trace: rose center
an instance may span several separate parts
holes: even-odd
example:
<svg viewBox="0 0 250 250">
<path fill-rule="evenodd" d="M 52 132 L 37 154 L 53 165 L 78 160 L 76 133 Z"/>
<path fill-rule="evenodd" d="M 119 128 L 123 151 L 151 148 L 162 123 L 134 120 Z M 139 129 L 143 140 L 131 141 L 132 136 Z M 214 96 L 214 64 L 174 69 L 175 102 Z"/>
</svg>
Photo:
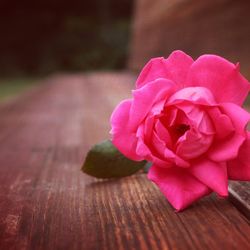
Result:
<svg viewBox="0 0 250 250">
<path fill-rule="evenodd" d="M 178 138 L 185 134 L 185 132 L 189 130 L 190 128 L 190 126 L 186 124 L 176 124 L 172 126 L 171 127 L 172 134 L 174 138 L 172 139 L 178 140 Z"/>
<path fill-rule="evenodd" d="M 188 130 L 190 129 L 190 126 L 186 124 L 179 124 L 175 126 L 175 129 L 177 133 L 181 136 Z"/>
</svg>

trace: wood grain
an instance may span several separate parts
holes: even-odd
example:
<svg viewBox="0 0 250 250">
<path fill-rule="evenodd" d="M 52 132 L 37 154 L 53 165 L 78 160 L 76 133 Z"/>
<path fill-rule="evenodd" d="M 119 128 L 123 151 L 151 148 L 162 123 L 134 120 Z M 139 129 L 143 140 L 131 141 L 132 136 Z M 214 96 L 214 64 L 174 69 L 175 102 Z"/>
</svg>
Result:
<svg viewBox="0 0 250 250">
<path fill-rule="evenodd" d="M 10 103 L 0 106 L 0 231 L 0 249 L 33 249 L 74 249 L 105 249 L 109 250 L 132 249 L 250 249 L 250 227 L 249 222 L 229 201 L 212 196 L 203 199 L 182 213 L 175 213 L 157 187 L 146 179 L 146 175 L 141 173 L 134 176 L 116 180 L 103 181 L 84 175 L 80 170 L 85 154 L 92 144 L 108 137 L 109 125 L 108 121 L 112 110 L 118 101 L 130 95 L 131 84 L 135 80 L 133 76 L 125 73 L 116 74 L 112 73 L 60 76 L 50 78 L 44 85 L 19 99 Z"/>
<path fill-rule="evenodd" d="M 230 199 L 241 212 L 249 219 L 250 219 L 250 182 L 243 182 L 231 181 L 229 185 L 229 189 L 230 195 L 229 197 Z"/>
</svg>

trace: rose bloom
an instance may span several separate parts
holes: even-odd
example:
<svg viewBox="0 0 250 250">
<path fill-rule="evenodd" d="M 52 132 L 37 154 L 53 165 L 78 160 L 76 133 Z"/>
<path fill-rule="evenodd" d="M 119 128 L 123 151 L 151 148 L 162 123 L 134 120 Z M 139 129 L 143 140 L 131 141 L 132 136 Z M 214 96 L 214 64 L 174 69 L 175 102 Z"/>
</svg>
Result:
<svg viewBox="0 0 250 250">
<path fill-rule="evenodd" d="M 136 83 L 136 89 L 132 91 L 133 98 L 122 101 L 116 108 L 111 117 L 112 133 L 112 143 L 127 157 L 136 161 L 146 160 L 152 162 L 152 166 L 149 171 L 148 178 L 157 184 L 162 192 L 175 209 L 182 210 L 196 200 L 214 191 L 220 196 L 224 197 L 228 195 L 228 179 L 239 180 L 250 180 L 250 138 L 249 133 L 246 129 L 250 114 L 241 107 L 248 94 L 250 87 L 249 83 L 239 72 L 239 64 L 235 65 L 221 57 L 214 55 L 204 55 L 195 60 L 181 51 L 174 51 L 167 59 L 161 58 L 151 59 L 141 72 Z"/>
</svg>

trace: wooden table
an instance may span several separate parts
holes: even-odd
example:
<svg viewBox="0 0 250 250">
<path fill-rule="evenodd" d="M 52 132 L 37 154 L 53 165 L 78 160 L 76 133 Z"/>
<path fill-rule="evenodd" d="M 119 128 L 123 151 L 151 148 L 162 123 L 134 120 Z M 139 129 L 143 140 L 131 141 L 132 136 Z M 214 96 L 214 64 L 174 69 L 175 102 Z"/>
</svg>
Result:
<svg viewBox="0 0 250 250">
<path fill-rule="evenodd" d="M 204 198 L 182 213 L 176 213 L 155 185 L 147 180 L 146 174 L 140 173 L 131 177 L 114 180 L 98 180 L 83 174 L 80 169 L 87 151 L 92 144 L 109 137 L 108 132 L 110 128 L 108 120 L 114 106 L 122 99 L 129 96 L 135 77 L 126 73 L 95 73 L 82 75 L 60 75 L 49 78 L 44 84 L 19 98 L 0 106 L 0 249 L 32 249 L 67 249 L 98 249 L 116 250 L 123 249 L 232 249 L 250 249 L 250 224 L 248 218 L 249 184 L 234 183 L 231 192 L 235 206 L 228 200 L 218 198 L 214 195 Z M 239 206 L 245 214 L 238 211 Z"/>
</svg>

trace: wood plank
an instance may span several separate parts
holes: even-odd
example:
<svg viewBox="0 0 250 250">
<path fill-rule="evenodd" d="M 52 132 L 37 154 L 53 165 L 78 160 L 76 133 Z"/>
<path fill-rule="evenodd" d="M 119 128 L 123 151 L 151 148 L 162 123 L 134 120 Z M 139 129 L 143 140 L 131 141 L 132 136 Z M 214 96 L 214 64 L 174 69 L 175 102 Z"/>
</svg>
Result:
<svg viewBox="0 0 250 250">
<path fill-rule="evenodd" d="M 229 185 L 230 199 L 233 203 L 249 220 L 250 218 L 250 182 L 243 182 L 231 181 Z"/>
<path fill-rule="evenodd" d="M 175 213 L 164 197 L 155 185 L 148 181 L 145 174 L 140 174 L 122 179 L 101 181 L 85 175 L 80 172 L 80 168 L 87 151 L 92 144 L 108 137 L 110 115 L 117 102 L 130 94 L 130 83 L 134 81 L 134 76 L 127 74 L 100 73 L 94 74 L 63 76 L 54 77 L 45 84 L 41 88 L 18 100 L 0 107 L 0 216 L 0 249 L 105 249 L 109 250 L 128 249 L 250 249 L 250 227 L 249 220 L 238 211 L 229 201 L 212 196 L 204 198 L 182 213 Z"/>
</svg>

